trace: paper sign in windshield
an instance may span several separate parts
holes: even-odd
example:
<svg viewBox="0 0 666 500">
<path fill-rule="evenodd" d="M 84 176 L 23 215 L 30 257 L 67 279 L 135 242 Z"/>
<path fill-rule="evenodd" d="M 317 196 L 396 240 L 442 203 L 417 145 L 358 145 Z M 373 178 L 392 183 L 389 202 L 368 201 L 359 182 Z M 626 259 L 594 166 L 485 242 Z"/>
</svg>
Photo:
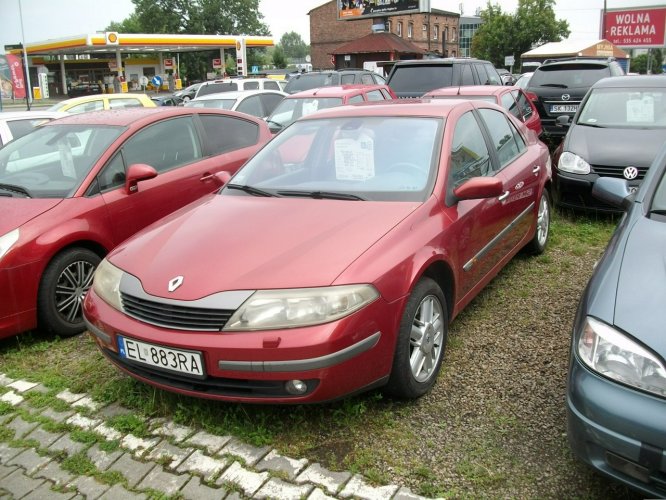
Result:
<svg viewBox="0 0 666 500">
<path fill-rule="evenodd" d="M 339 139 L 335 141 L 335 157 L 336 179 L 340 180 L 363 181 L 375 177 L 374 158 L 374 141 L 368 135 L 363 135 L 356 138 L 349 138 Z"/>
<path fill-rule="evenodd" d="M 627 101 L 627 120 L 629 123 L 633 122 L 654 123 L 654 99 L 650 96 L 645 96 L 641 99 L 636 99 Z"/>
</svg>

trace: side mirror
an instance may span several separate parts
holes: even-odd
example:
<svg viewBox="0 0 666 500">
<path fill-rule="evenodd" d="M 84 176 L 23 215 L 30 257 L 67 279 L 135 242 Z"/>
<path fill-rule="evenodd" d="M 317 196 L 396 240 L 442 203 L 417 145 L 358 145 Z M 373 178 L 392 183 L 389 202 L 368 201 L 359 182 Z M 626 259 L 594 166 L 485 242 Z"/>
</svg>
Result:
<svg viewBox="0 0 666 500">
<path fill-rule="evenodd" d="M 138 182 L 154 178 L 158 175 L 156 170 L 148 164 L 131 164 L 128 169 L 125 182 L 125 191 L 128 195 L 138 191 Z"/>
<path fill-rule="evenodd" d="M 630 191 L 627 181 L 623 179 L 608 177 L 599 177 L 594 183 L 592 189 L 592 195 L 598 199 L 613 206 L 625 210 L 630 207 L 635 198 L 635 192 Z"/>
<path fill-rule="evenodd" d="M 475 199 L 479 199 L 497 197 L 504 193 L 503 185 L 501 180 L 493 177 L 473 177 L 454 189 L 453 193 L 457 200 Z"/>
<path fill-rule="evenodd" d="M 556 119 L 556 126 L 559 127 L 569 127 L 571 122 L 571 117 L 567 115 L 561 115 L 563 116 L 558 116 Z"/>
</svg>

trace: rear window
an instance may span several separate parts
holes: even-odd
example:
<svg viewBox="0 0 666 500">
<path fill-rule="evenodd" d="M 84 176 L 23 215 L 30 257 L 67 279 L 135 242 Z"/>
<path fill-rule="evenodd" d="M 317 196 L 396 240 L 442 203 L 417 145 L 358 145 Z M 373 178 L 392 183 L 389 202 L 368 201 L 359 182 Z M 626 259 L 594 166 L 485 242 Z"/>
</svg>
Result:
<svg viewBox="0 0 666 500">
<path fill-rule="evenodd" d="M 322 73 L 320 74 L 305 74 L 300 76 L 292 77 L 288 82 L 285 90 L 290 93 L 295 93 L 301 91 L 324 86 L 331 86 L 337 84 L 339 79 L 339 75 L 330 73 Z"/>
<path fill-rule="evenodd" d="M 453 69 L 452 65 L 419 65 L 415 66 L 396 66 L 390 80 L 390 85 L 393 90 L 398 93 L 402 92 L 425 93 L 430 90 L 437 88 L 451 86 L 453 83 Z"/>
<path fill-rule="evenodd" d="M 595 64 L 558 65 L 554 66 L 543 66 L 538 68 L 531 77 L 529 84 L 530 87 L 550 86 L 562 88 L 589 87 L 602 78 L 610 76 L 610 71 L 608 66 Z"/>
<path fill-rule="evenodd" d="M 197 93 L 197 97 L 214 93 L 221 92 L 234 91 L 238 90 L 238 85 L 234 82 L 226 82 L 222 83 L 215 83 L 204 85 L 200 87 Z"/>
</svg>

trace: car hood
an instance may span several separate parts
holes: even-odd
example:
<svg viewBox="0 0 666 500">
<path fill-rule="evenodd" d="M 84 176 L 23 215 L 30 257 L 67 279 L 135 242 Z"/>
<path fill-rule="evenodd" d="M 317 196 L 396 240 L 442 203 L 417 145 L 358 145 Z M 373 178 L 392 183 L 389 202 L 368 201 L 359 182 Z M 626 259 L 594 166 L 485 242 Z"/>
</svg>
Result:
<svg viewBox="0 0 666 500">
<path fill-rule="evenodd" d="M 616 166 L 620 167 L 632 166 L 643 168 L 649 168 L 663 142 L 664 129 L 631 129 L 597 128 L 580 125 L 576 125 L 567 138 L 563 150 L 572 152 L 583 158 L 591 165 Z"/>
<path fill-rule="evenodd" d="M 0 236 L 22 225 L 45 212 L 50 210 L 61 202 L 63 199 L 43 198 L 20 198 L 0 196 L 0 232 Z"/>
<path fill-rule="evenodd" d="M 420 203 L 267 198 L 229 195 L 214 195 L 197 205 L 157 224 L 122 244 L 109 258 L 112 263 L 139 278 L 145 291 L 152 295 L 184 300 L 192 300 L 225 290 L 245 290 L 326 286 L 332 284 L 348 266 L 378 240 L 418 207 Z M 183 284 L 173 293 L 167 293 L 167 282 L 177 276 L 183 276 Z"/>
<path fill-rule="evenodd" d="M 666 323 L 666 255 L 666 223 L 657 221 L 640 216 L 629 230 L 618 276 L 614 321 L 615 326 L 628 333 L 662 356 L 666 358 L 666 331 L 663 327 Z"/>
</svg>

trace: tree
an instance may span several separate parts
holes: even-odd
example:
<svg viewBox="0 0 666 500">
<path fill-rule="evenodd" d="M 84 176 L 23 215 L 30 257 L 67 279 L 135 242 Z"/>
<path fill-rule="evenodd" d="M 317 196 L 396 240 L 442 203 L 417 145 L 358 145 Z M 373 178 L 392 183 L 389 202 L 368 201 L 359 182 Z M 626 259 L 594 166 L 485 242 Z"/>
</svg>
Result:
<svg viewBox="0 0 666 500">
<path fill-rule="evenodd" d="M 279 44 L 283 48 L 284 56 L 288 59 L 303 59 L 309 52 L 309 46 L 304 42 L 299 34 L 292 31 L 282 35 Z"/>
<path fill-rule="evenodd" d="M 663 57 L 661 49 L 651 49 L 649 54 L 641 54 L 631 59 L 630 70 L 632 72 L 643 74 L 647 74 L 649 69 L 653 75 L 662 73 L 662 61 Z M 649 68 L 647 67 L 649 62 Z"/>
<path fill-rule="evenodd" d="M 282 69 L 287 67 L 287 60 L 282 46 L 278 44 L 273 51 L 272 57 L 272 61 L 276 68 Z"/>
<path fill-rule="evenodd" d="M 512 54 L 515 60 L 519 62 L 521 54 L 545 43 L 559 41 L 567 37 L 570 33 L 567 21 L 556 19 L 554 10 L 555 0 L 519 0 L 517 9 L 514 15 L 503 13 L 499 4 L 492 5 L 489 0 L 485 10 L 480 13 L 483 23 L 477 31 L 472 40 L 471 52 L 474 57 L 489 60 L 499 67 L 504 66 L 504 57 Z"/>
</svg>

